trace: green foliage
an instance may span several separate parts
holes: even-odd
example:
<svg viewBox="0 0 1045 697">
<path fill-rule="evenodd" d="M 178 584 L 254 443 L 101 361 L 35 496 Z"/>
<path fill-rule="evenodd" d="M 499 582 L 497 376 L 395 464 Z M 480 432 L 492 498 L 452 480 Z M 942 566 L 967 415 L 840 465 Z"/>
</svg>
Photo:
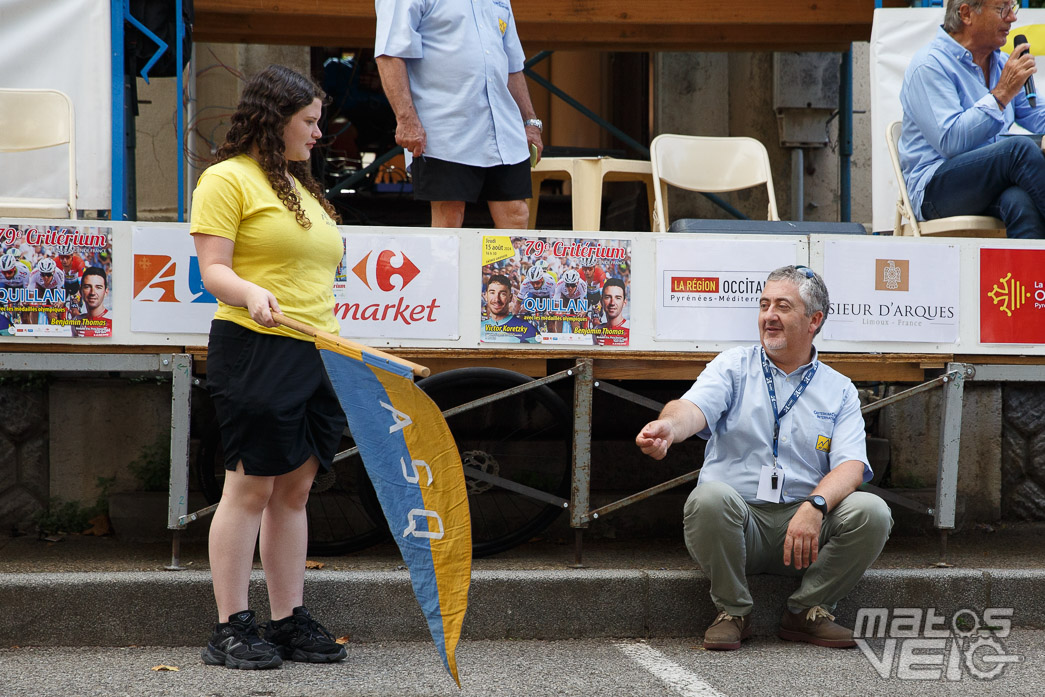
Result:
<svg viewBox="0 0 1045 697">
<path fill-rule="evenodd" d="M 143 491 L 166 491 L 169 486 L 170 458 L 169 452 L 170 448 L 169 433 L 163 432 L 150 444 L 143 447 L 139 456 L 128 465 L 128 469 L 139 481 Z"/>
<path fill-rule="evenodd" d="M 91 508 L 85 507 L 77 501 L 66 501 L 58 497 L 52 497 L 46 510 L 35 513 L 33 520 L 41 535 L 51 535 L 70 532 L 78 533 L 90 527 L 88 522 L 92 517 Z"/>
<path fill-rule="evenodd" d="M 47 510 L 36 513 L 33 517 L 33 521 L 36 525 L 41 535 L 52 535 L 60 533 L 79 533 L 90 527 L 90 520 L 103 513 L 107 512 L 108 505 L 107 501 L 109 488 L 115 481 L 115 477 L 98 477 L 96 481 L 99 494 L 93 505 L 85 505 L 77 501 L 66 501 L 58 497 L 51 497 Z"/>
</svg>

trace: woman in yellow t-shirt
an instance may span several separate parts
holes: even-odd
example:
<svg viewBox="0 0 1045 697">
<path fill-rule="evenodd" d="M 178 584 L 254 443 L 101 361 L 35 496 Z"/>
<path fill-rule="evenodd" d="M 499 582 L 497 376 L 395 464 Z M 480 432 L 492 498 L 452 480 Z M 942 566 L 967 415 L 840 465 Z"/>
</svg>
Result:
<svg viewBox="0 0 1045 697">
<path fill-rule="evenodd" d="M 235 668 L 275 668 L 284 660 L 331 662 L 343 659 L 347 653 L 302 605 L 307 534 L 306 503 L 315 474 L 331 467 L 346 421 L 312 340 L 275 323 L 273 311 L 337 334 L 333 292 L 334 274 L 344 252 L 333 209 L 309 171 L 310 151 L 321 136 L 319 125 L 325 95 L 312 80 L 282 66 L 271 66 L 248 80 L 216 163 L 204 172 L 193 195 L 190 231 L 193 235 L 204 285 L 219 301 L 208 344 L 208 383 L 220 426 L 227 470 L 222 495 L 211 524 L 208 547 L 219 621 L 202 656 L 204 663 Z M 258 538 L 273 619 L 259 628 L 248 604 L 248 584 Z"/>
</svg>

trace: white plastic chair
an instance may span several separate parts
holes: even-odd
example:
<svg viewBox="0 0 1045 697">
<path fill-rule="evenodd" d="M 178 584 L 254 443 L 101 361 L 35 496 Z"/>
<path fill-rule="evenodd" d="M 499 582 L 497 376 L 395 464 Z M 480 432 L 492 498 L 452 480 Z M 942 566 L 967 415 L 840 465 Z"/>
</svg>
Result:
<svg viewBox="0 0 1045 697">
<path fill-rule="evenodd" d="M 64 198 L 0 197 L 0 216 L 47 218 L 76 218 L 75 125 L 72 103 L 68 96 L 60 91 L 43 89 L 0 89 L 0 152 L 19 152 L 68 145 L 68 196 Z"/>
<path fill-rule="evenodd" d="M 777 208 L 768 154 L 763 144 L 756 139 L 745 137 L 709 137 L 663 134 L 653 139 L 650 150 L 655 197 L 655 230 L 666 233 L 668 225 L 666 184 L 693 191 L 712 193 L 728 192 L 765 185 L 768 196 L 768 220 L 776 221 L 780 220 Z"/>
<path fill-rule="evenodd" d="M 971 215 L 946 217 L 927 221 L 918 221 L 914 213 L 903 176 L 899 158 L 898 145 L 902 125 L 901 121 L 893 121 L 887 126 L 886 139 L 890 157 L 899 192 L 896 208 L 893 236 L 914 236 L 933 235 L 963 237 L 1006 237 L 1004 222 L 994 217 Z"/>
</svg>

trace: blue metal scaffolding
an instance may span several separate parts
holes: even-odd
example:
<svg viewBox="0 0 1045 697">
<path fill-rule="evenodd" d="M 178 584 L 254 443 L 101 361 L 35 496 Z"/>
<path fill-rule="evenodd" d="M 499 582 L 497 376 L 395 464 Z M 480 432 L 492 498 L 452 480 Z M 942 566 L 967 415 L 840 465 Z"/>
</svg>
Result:
<svg viewBox="0 0 1045 697">
<path fill-rule="evenodd" d="M 126 57 L 125 24 L 129 23 L 156 44 L 157 49 L 139 74 L 148 83 L 150 70 L 170 47 L 130 13 L 129 0 L 111 0 L 112 131 L 111 220 L 127 220 L 129 215 L 128 186 L 127 181 L 128 173 L 126 145 L 126 98 L 125 79 Z M 178 195 L 177 199 L 178 221 L 184 222 L 185 195 L 184 176 L 184 154 L 183 63 L 183 47 L 185 32 L 183 12 L 183 0 L 175 0 L 176 34 L 175 49 L 176 65 L 177 117 L 176 122 Z"/>
</svg>

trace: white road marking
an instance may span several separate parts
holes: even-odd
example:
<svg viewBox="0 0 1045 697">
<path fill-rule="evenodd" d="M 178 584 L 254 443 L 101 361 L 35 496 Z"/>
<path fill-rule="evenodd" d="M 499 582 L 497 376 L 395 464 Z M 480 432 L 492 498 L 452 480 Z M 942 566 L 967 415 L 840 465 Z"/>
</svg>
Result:
<svg viewBox="0 0 1045 697">
<path fill-rule="evenodd" d="M 684 697 L 724 697 L 723 693 L 716 690 L 698 675 L 685 669 L 645 643 L 617 643 L 617 648 L 656 677 L 671 687 L 675 692 Z"/>
</svg>

